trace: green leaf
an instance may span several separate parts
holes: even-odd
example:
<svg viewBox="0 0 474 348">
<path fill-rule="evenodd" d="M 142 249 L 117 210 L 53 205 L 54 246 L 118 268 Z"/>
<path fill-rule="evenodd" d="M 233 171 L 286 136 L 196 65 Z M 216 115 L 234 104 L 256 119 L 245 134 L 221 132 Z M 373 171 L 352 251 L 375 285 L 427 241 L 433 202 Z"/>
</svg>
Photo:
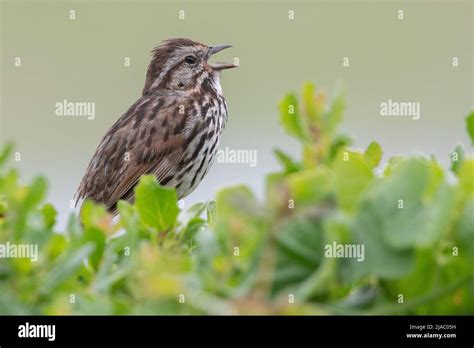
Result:
<svg viewBox="0 0 474 348">
<path fill-rule="evenodd" d="M 433 158 L 427 163 L 429 173 L 428 180 L 425 191 L 422 198 L 427 201 L 431 200 L 433 196 L 437 191 L 439 187 L 444 181 L 444 170 L 438 162 Z"/>
<path fill-rule="evenodd" d="M 383 176 L 390 176 L 392 173 L 395 167 L 405 159 L 401 156 L 393 156 L 389 158 L 387 165 L 384 170 L 383 174 L 385 175 Z"/>
<path fill-rule="evenodd" d="M 0 222 L 2 222 L 2 220 L 5 215 L 6 214 L 8 205 L 6 201 L 0 195 Z"/>
<path fill-rule="evenodd" d="M 193 217 L 200 217 L 204 212 L 207 208 L 207 204 L 202 202 L 199 202 L 194 204 L 186 211 Z"/>
<path fill-rule="evenodd" d="M 459 221 L 458 236 L 457 236 L 460 242 L 461 253 L 467 253 L 472 262 L 474 262 L 474 196 L 467 201 L 463 210 Z"/>
<path fill-rule="evenodd" d="M 46 277 L 43 282 L 39 292 L 45 296 L 52 296 L 52 292 L 67 281 L 73 278 L 76 273 L 83 265 L 84 262 L 94 250 L 94 246 L 93 243 L 88 243 L 75 250 L 71 250 L 67 253 L 62 255 L 55 263 Z"/>
<path fill-rule="evenodd" d="M 78 216 L 74 214 L 70 214 L 68 218 L 66 230 L 66 233 L 71 240 L 79 240 L 81 235 L 82 235 L 82 229 L 79 220 Z"/>
<path fill-rule="evenodd" d="M 342 120 L 345 107 L 344 95 L 340 95 L 336 97 L 331 106 L 331 109 L 327 113 L 324 120 L 324 124 L 323 131 L 327 134 L 332 135 L 335 131 Z"/>
<path fill-rule="evenodd" d="M 326 257 L 326 251 L 334 243 L 338 244 L 344 242 L 347 236 L 348 228 L 346 221 L 338 216 L 333 215 L 321 222 L 321 226 L 324 233 L 322 238 L 321 248 L 317 248 L 313 251 L 319 254 L 321 258 L 321 261 L 318 267 L 299 285 L 295 291 L 295 297 L 303 301 L 307 301 L 318 296 L 321 296 L 329 292 L 331 288 L 337 285 L 337 274 L 338 258 Z"/>
<path fill-rule="evenodd" d="M 214 223 L 216 214 L 216 205 L 215 201 L 209 201 L 206 206 L 207 208 L 207 220 L 208 224 L 212 225 Z"/>
<path fill-rule="evenodd" d="M 45 224 L 48 228 L 52 228 L 54 225 L 56 221 L 57 212 L 53 205 L 50 203 L 48 203 L 43 206 L 42 211 Z"/>
<path fill-rule="evenodd" d="M 118 260 L 118 256 L 116 252 L 111 248 L 106 248 L 104 253 L 103 260 L 100 265 L 100 268 L 98 269 L 94 283 L 92 287 L 92 291 L 97 292 L 105 292 L 109 290 L 114 284 L 130 275 L 130 273 L 128 273 L 132 271 L 132 264 L 123 262 L 117 267 Z"/>
<path fill-rule="evenodd" d="M 451 166 L 450 168 L 454 173 L 458 173 L 459 168 L 464 158 L 464 151 L 462 147 L 458 145 L 455 149 L 451 155 Z"/>
<path fill-rule="evenodd" d="M 384 239 L 393 247 L 398 249 L 416 246 L 423 247 L 431 246 L 447 228 L 454 204 L 454 191 L 452 187 L 435 179 L 438 175 L 437 170 L 430 161 L 420 158 L 414 158 L 400 163 L 394 170 L 391 176 L 377 184 L 367 197 L 373 204 L 371 211 L 373 218 L 383 220 L 383 225 L 380 231 Z M 432 195 L 427 197 L 426 191 L 434 191 Z"/>
<path fill-rule="evenodd" d="M 27 189 L 27 193 L 22 200 L 20 209 L 22 213 L 26 214 L 30 211 L 37 207 L 39 203 L 43 200 L 46 194 L 47 186 L 47 181 L 42 177 L 36 177 Z"/>
<path fill-rule="evenodd" d="M 276 172 L 267 174 L 265 181 L 265 191 L 267 206 L 275 211 L 286 210 L 288 206 L 288 197 L 287 190 L 286 175 L 280 172 Z"/>
<path fill-rule="evenodd" d="M 249 287 L 251 283 L 255 280 L 254 276 L 257 271 L 257 263 L 262 249 L 262 245 L 267 229 L 266 225 L 262 217 L 261 208 L 258 204 L 251 190 L 245 186 L 241 185 L 224 189 L 219 191 L 216 198 L 216 219 L 213 228 L 219 244 L 219 255 L 214 260 L 214 267 L 219 268 L 225 276 L 226 281 L 233 289 L 228 291 L 243 291 Z M 238 257 L 233 257 L 236 248 L 238 248 L 239 253 Z"/>
<path fill-rule="evenodd" d="M 258 215 L 258 209 L 256 201 L 252 192 L 249 188 L 243 185 L 239 185 L 232 187 L 226 188 L 219 191 L 216 198 L 217 214 L 217 218 L 221 220 L 238 215 L 251 217 Z"/>
<path fill-rule="evenodd" d="M 353 275 L 376 275 L 386 279 L 393 279 L 404 276 L 412 270 L 415 250 L 419 248 L 429 248 L 436 244 L 444 233 L 448 232 L 455 205 L 455 193 L 453 188 L 446 183 L 432 178 L 438 176 L 436 168 L 431 161 L 421 158 L 414 158 L 400 161 L 393 167 L 389 176 L 378 180 L 365 193 L 353 227 L 357 242 L 365 245 L 366 260 L 362 263 L 351 262 L 354 269 Z M 426 192 L 433 189 L 433 194 L 427 196 Z"/>
<path fill-rule="evenodd" d="M 455 205 L 455 190 L 446 183 L 443 182 L 435 193 L 431 201 L 422 200 L 422 209 L 418 214 L 422 217 L 415 220 L 420 222 L 419 227 L 413 226 L 416 231 L 413 235 L 415 245 L 419 247 L 430 247 L 436 243 L 448 230 L 454 213 Z M 405 242 L 398 244 L 406 245 L 408 240 L 408 237 Z"/>
<path fill-rule="evenodd" d="M 90 243 L 94 246 L 94 250 L 89 257 L 89 261 L 94 270 L 97 271 L 100 262 L 102 258 L 102 255 L 104 251 L 106 241 L 106 237 L 103 231 L 96 227 L 86 227 L 84 231 L 83 239 L 82 243 L 85 244 Z"/>
<path fill-rule="evenodd" d="M 38 206 L 41 203 L 45 196 L 47 188 L 46 178 L 38 177 L 33 180 L 30 186 L 23 189 L 18 190 L 17 194 L 12 198 L 18 200 L 14 206 L 12 203 L 12 210 L 15 209 L 16 213 L 13 218 L 15 233 L 15 239 L 19 239 L 25 234 L 29 232 L 26 228 L 27 220 L 30 215 Z"/>
<path fill-rule="evenodd" d="M 135 190 L 136 201 L 135 202 L 140 219 L 146 226 L 153 228 L 157 231 L 165 231 L 175 226 L 179 210 L 177 203 L 177 195 L 174 189 L 163 187 L 158 184 L 154 176 L 148 175 L 142 177 Z"/>
<path fill-rule="evenodd" d="M 299 207 L 301 205 L 314 204 L 319 202 L 323 199 L 328 196 L 333 189 L 335 176 L 328 168 L 321 166 L 314 169 L 310 169 L 290 174 L 285 178 L 287 184 L 289 195 L 289 199 L 293 200 L 295 207 Z"/>
<path fill-rule="evenodd" d="M 336 196 L 339 203 L 344 210 L 352 211 L 356 208 L 362 193 L 370 183 L 373 177 L 372 171 L 366 162 L 362 154 L 350 151 L 341 151 L 336 156 L 333 163 L 333 168 L 336 178 L 335 182 Z"/>
<path fill-rule="evenodd" d="M 474 194 L 474 159 L 467 159 L 462 162 L 460 167 L 458 171 L 459 183 L 460 188 L 463 195 L 467 197 Z"/>
<path fill-rule="evenodd" d="M 474 145 L 474 112 L 471 112 L 469 116 L 466 117 L 466 125 L 467 131 L 471 140 L 471 144 Z"/>
<path fill-rule="evenodd" d="M 198 233 L 206 226 L 206 222 L 200 218 L 191 218 L 193 219 L 189 220 L 184 229 L 182 239 L 183 244 L 187 244 L 193 241 Z"/>
<path fill-rule="evenodd" d="M 129 248 L 128 250 L 136 247 L 139 241 L 144 239 L 148 241 L 152 237 L 146 227 L 142 225 L 139 218 L 136 207 L 132 205 L 126 201 L 120 201 L 117 203 L 117 207 L 120 214 L 120 222 L 127 232 L 119 238 L 114 239 L 114 246 L 123 254 L 125 248 Z"/>
<path fill-rule="evenodd" d="M 411 272 L 404 277 L 388 283 L 393 293 L 394 298 L 398 293 L 403 293 L 405 298 L 408 300 L 421 295 L 428 293 L 433 286 L 436 279 L 436 275 L 439 271 L 436 261 L 436 256 L 431 249 L 420 249 L 415 252 L 414 266 Z"/>
<path fill-rule="evenodd" d="M 0 152 L 0 168 L 2 168 L 7 160 L 10 156 L 13 150 L 13 146 L 12 144 L 8 144 L 4 146 L 3 147 Z"/>
<path fill-rule="evenodd" d="M 120 200 L 117 205 L 118 210 L 120 214 L 120 218 L 127 232 L 130 233 L 136 234 L 137 230 L 140 228 L 139 225 L 140 224 L 138 216 L 133 205 L 132 205 L 126 201 Z"/>
<path fill-rule="evenodd" d="M 69 243 L 65 236 L 60 234 L 56 233 L 52 235 L 48 241 L 46 246 L 43 252 L 47 257 L 49 261 L 53 261 L 57 259 L 66 249 L 69 245 Z"/>
<path fill-rule="evenodd" d="M 286 222 L 278 228 L 277 243 L 277 261 L 275 273 L 273 281 L 272 292 L 275 294 L 288 288 L 294 287 L 301 283 L 315 271 L 322 260 L 323 250 L 324 233 L 321 219 L 301 218 L 297 217 Z"/>
<path fill-rule="evenodd" d="M 299 171 L 303 168 L 301 164 L 298 163 L 287 154 L 283 151 L 279 149 L 275 149 L 274 152 L 277 158 L 280 163 L 284 168 L 285 173 L 287 174 Z"/>
<path fill-rule="evenodd" d="M 372 284 L 367 284 L 356 288 L 351 291 L 350 294 L 339 303 L 337 305 L 344 308 L 366 308 L 371 306 L 375 301 L 379 291 L 378 287 Z"/>
<path fill-rule="evenodd" d="M 354 235 L 353 243 L 364 246 L 364 262 L 359 262 L 355 259 L 348 259 L 346 262 L 345 277 L 348 281 L 352 282 L 366 276 L 377 276 L 386 279 L 396 279 L 407 274 L 412 270 L 414 257 L 411 250 L 396 249 L 387 243 L 382 232 L 384 225 L 384 221 L 378 216 L 373 213 L 376 208 L 377 202 L 370 200 L 363 200 L 359 209 L 352 228 Z"/>
<path fill-rule="evenodd" d="M 330 164 L 333 161 L 337 154 L 341 149 L 346 147 L 352 143 L 352 140 L 348 137 L 343 135 L 339 135 L 334 138 L 330 144 L 328 153 L 326 157 L 326 163 Z"/>
<path fill-rule="evenodd" d="M 406 276 L 397 280 L 385 282 L 384 286 L 392 298 L 396 299 L 399 293 L 403 293 L 405 303 L 392 305 L 395 311 L 403 313 L 403 307 L 411 308 L 410 313 L 418 315 L 461 314 L 471 313 L 474 308 L 474 302 L 472 298 L 469 279 L 472 275 L 472 260 L 468 261 L 465 256 L 465 250 L 461 245 L 456 243 L 456 247 L 460 253 L 454 256 L 452 244 L 442 240 L 435 248 L 417 250 L 415 268 Z M 378 310 L 379 313 L 390 313 L 390 308 Z"/>
<path fill-rule="evenodd" d="M 350 262 L 352 276 L 356 279 L 364 275 L 376 275 L 386 279 L 394 279 L 406 275 L 412 270 L 414 257 L 413 247 L 417 245 L 427 245 L 434 242 L 445 224 L 442 220 L 439 230 L 434 224 L 441 223 L 435 214 L 443 207 L 433 206 L 431 210 L 424 210 L 423 195 L 428 185 L 430 174 L 430 162 L 424 159 L 416 158 L 394 163 L 389 176 L 378 180 L 364 193 L 353 227 L 357 243 L 365 245 L 365 262 Z M 447 201 L 446 206 L 451 206 L 451 191 L 446 187 L 440 193 Z M 431 217 L 436 220 L 433 224 L 428 221 Z M 445 217 L 442 213 L 441 220 Z"/>
<path fill-rule="evenodd" d="M 306 117 L 308 118 L 308 123 L 311 125 L 317 125 L 319 121 L 319 117 L 316 103 L 315 98 L 315 88 L 314 84 L 310 83 L 306 83 L 303 88 L 303 99 Z"/>
<path fill-rule="evenodd" d="M 367 148 L 364 153 L 364 157 L 367 162 L 371 168 L 374 168 L 378 166 L 382 157 L 382 150 L 379 144 L 373 141 L 374 142 L 371 142 Z"/>
<path fill-rule="evenodd" d="M 87 200 L 82 204 L 80 213 L 81 215 L 81 220 L 84 227 L 92 227 L 101 225 L 102 222 L 108 213 L 103 205 L 98 204 L 91 200 Z"/>
<path fill-rule="evenodd" d="M 255 248 L 261 235 L 264 231 L 260 222 L 260 209 L 251 190 L 244 185 L 240 185 L 220 190 L 217 195 L 216 200 L 216 219 L 213 227 L 223 248 L 226 252 L 230 252 L 230 247 L 239 246 L 242 254 L 249 252 Z"/>
<path fill-rule="evenodd" d="M 295 137 L 300 140 L 306 140 L 307 138 L 306 130 L 304 129 L 301 118 L 298 108 L 298 104 L 297 97 L 293 94 L 288 94 L 280 103 L 280 120 L 284 129 L 291 135 Z"/>
</svg>

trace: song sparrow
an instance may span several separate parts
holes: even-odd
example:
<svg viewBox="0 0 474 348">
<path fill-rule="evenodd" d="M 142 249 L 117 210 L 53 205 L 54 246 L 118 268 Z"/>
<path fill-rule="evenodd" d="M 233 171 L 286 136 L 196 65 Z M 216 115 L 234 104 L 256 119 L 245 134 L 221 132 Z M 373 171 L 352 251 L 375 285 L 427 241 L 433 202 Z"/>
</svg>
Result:
<svg viewBox="0 0 474 348">
<path fill-rule="evenodd" d="M 193 191 L 207 173 L 214 159 L 220 136 L 227 119 L 227 105 L 223 95 L 220 83 L 220 70 L 236 67 L 234 64 L 220 63 L 209 64 L 208 58 L 231 45 L 209 46 L 187 39 L 167 39 L 152 51 L 152 57 L 147 73 L 142 95 L 115 123 L 103 137 L 91 160 L 75 195 L 76 201 L 88 198 L 105 205 L 113 214 L 117 213 L 116 203 L 120 200 L 134 201 L 134 188 L 143 174 L 154 174 L 161 185 L 176 188 L 178 197 L 183 198 Z"/>
</svg>

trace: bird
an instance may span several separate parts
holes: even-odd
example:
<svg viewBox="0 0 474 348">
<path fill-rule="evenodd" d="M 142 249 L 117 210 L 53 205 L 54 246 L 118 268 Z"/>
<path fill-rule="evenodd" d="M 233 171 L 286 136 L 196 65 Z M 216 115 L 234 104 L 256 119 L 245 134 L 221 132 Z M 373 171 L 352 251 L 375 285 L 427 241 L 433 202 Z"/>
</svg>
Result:
<svg viewBox="0 0 474 348">
<path fill-rule="evenodd" d="M 185 38 L 166 39 L 151 51 L 151 60 L 148 67 L 141 96 L 111 127 L 105 134 L 96 149 L 74 196 L 76 204 L 82 200 L 89 199 L 105 206 L 113 216 L 118 214 L 117 204 L 120 199 L 133 203 L 134 199 L 134 189 L 143 174 L 152 174 L 161 186 L 175 188 L 179 200 L 185 197 L 195 189 L 208 172 L 214 161 L 220 138 L 228 118 L 228 106 L 224 97 L 220 81 L 221 71 L 238 66 L 232 63 L 210 63 L 209 58 L 219 52 L 232 46 L 228 45 L 216 45 L 210 46 Z"/>
</svg>

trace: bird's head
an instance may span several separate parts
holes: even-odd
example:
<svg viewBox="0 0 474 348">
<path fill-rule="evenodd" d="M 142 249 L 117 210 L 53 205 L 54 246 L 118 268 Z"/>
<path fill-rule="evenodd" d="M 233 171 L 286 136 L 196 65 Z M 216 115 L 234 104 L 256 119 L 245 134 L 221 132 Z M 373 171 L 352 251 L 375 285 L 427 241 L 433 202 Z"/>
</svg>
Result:
<svg viewBox="0 0 474 348">
<path fill-rule="evenodd" d="M 219 75 L 222 70 L 236 67 L 236 65 L 229 63 L 209 63 L 208 61 L 211 56 L 220 51 L 231 46 L 225 45 L 208 46 L 188 39 L 178 38 L 164 41 L 152 51 L 152 58 L 147 73 L 143 94 L 147 94 L 157 90 L 167 89 L 170 90 L 187 90 L 196 88 L 205 81 L 210 79 L 214 83 L 219 83 Z"/>
</svg>

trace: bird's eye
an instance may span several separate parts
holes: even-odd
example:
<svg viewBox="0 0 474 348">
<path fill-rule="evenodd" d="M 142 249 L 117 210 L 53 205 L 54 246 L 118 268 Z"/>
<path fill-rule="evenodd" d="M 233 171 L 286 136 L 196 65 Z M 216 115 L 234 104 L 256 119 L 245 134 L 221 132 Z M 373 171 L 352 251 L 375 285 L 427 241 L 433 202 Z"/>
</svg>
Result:
<svg viewBox="0 0 474 348">
<path fill-rule="evenodd" d="M 192 65 L 196 63 L 196 58 L 193 56 L 190 55 L 185 57 L 185 62 L 188 64 Z"/>
</svg>

